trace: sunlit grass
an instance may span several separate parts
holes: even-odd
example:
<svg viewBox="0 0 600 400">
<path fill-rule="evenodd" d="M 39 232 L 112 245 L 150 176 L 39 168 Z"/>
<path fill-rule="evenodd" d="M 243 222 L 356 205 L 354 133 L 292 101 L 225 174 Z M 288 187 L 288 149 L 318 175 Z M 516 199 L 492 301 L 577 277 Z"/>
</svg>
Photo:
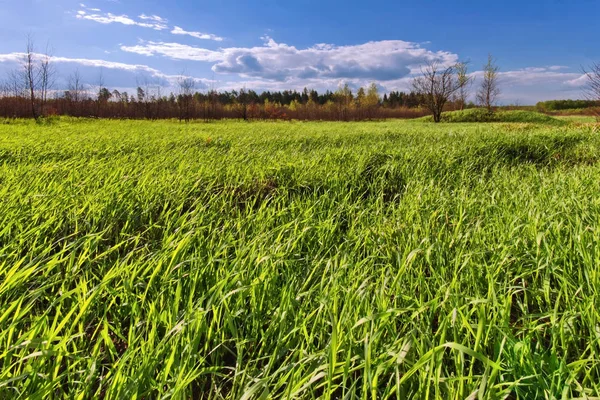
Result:
<svg viewBox="0 0 600 400">
<path fill-rule="evenodd" d="M 43 126 L 17 121 L 0 128 L 0 398 L 268 398 L 351 398 L 525 399 L 600 396 L 600 228 L 600 140 L 592 125 L 552 126 L 529 124 L 428 124 L 417 122 L 339 123 L 196 123 L 63 120 Z"/>
</svg>

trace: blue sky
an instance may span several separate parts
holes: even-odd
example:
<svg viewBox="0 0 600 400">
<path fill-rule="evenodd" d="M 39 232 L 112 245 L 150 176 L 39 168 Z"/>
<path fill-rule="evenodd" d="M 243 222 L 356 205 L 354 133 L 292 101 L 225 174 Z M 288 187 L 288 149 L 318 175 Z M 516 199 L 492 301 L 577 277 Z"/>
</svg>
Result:
<svg viewBox="0 0 600 400">
<path fill-rule="evenodd" d="M 396 1 L 385 2 L 306 0 L 287 1 L 97 0 L 0 0 L 0 76 L 16 67 L 28 33 L 33 33 L 39 52 L 50 42 L 58 74 L 56 89 L 66 88 L 67 77 L 77 69 L 91 87 L 97 82 L 101 71 L 106 86 L 129 91 L 139 85 L 153 86 L 164 93 L 173 90 L 178 76 L 184 74 L 196 78 L 197 90 L 239 88 L 243 86 L 257 90 L 314 88 L 320 90 L 333 89 L 346 82 L 356 88 L 376 81 L 383 91 L 408 89 L 421 64 L 434 59 L 450 64 L 458 60 L 468 60 L 475 79 L 490 52 L 494 55 L 501 69 L 502 103 L 530 104 L 545 99 L 582 97 L 581 66 L 600 60 L 600 45 L 596 39 L 600 0 L 531 0 L 494 2 L 474 1 Z"/>
</svg>

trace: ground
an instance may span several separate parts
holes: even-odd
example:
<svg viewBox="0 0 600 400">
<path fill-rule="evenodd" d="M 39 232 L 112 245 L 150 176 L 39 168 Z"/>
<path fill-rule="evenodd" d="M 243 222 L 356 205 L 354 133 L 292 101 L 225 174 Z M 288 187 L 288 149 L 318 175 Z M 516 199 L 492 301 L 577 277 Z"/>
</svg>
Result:
<svg viewBox="0 0 600 400">
<path fill-rule="evenodd" d="M 600 395 L 600 254 L 598 250 L 600 207 L 600 142 L 597 125 L 574 122 L 562 124 L 434 124 L 421 121 L 395 121 L 358 123 L 242 122 L 199 123 L 71 120 L 65 118 L 45 122 L 7 121 L 0 129 L 0 398 L 58 397 L 81 398 L 398 398 L 568 398 Z"/>
</svg>

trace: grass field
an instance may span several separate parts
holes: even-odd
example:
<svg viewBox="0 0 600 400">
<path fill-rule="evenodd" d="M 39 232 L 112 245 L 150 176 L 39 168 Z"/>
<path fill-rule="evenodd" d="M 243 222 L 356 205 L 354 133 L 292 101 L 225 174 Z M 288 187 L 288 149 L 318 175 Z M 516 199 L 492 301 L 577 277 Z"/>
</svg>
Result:
<svg viewBox="0 0 600 400">
<path fill-rule="evenodd" d="M 198 123 L 61 120 L 43 125 L 18 120 L 0 128 L 0 398 L 173 398 L 250 399 L 285 398 L 550 399 L 600 397 L 600 139 L 596 126 L 583 124 L 434 124 L 418 121 L 353 123 L 241 122 Z"/>
</svg>

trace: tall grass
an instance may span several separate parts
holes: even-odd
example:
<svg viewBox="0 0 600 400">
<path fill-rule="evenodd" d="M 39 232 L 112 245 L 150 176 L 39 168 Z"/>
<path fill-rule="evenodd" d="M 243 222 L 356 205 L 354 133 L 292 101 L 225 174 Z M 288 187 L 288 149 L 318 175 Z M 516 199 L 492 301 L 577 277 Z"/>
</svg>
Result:
<svg viewBox="0 0 600 400">
<path fill-rule="evenodd" d="M 552 127 L 532 124 L 434 125 L 411 122 L 352 123 L 221 123 L 199 124 L 61 120 L 46 126 L 20 121 L 0 128 L 0 398 L 205 398 L 209 399 L 308 398 L 384 399 L 388 398 L 487 399 L 580 398 L 600 396 L 600 254 L 598 250 L 600 206 L 600 139 L 588 126 Z"/>
<path fill-rule="evenodd" d="M 442 116 L 442 122 L 461 123 L 474 123 L 493 122 L 516 123 L 530 123 L 554 125 L 565 125 L 564 121 L 545 114 L 533 111 L 521 110 L 501 110 L 491 113 L 487 109 L 479 108 L 473 108 L 459 111 L 445 112 Z M 433 118 L 431 116 L 421 118 L 421 120 L 432 122 Z"/>
</svg>

